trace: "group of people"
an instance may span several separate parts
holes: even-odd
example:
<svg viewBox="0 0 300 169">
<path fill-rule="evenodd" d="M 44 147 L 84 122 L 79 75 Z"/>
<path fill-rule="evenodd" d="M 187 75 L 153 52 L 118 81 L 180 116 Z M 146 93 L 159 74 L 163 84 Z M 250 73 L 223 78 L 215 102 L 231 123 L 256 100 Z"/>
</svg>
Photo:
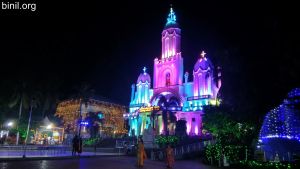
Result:
<svg viewBox="0 0 300 169">
<path fill-rule="evenodd" d="M 76 134 L 72 140 L 72 156 L 75 155 L 76 155 L 76 152 L 79 156 L 82 152 L 82 138 L 80 137 Z"/>
<path fill-rule="evenodd" d="M 137 153 L 137 167 L 139 168 L 143 168 L 144 164 L 144 160 L 147 159 L 147 155 L 145 151 L 143 139 L 140 137 L 138 138 Z M 174 153 L 172 147 L 169 145 L 167 145 L 166 152 L 166 166 L 168 169 L 172 169 L 174 166 L 174 161 L 175 163 L 174 157 Z"/>
</svg>

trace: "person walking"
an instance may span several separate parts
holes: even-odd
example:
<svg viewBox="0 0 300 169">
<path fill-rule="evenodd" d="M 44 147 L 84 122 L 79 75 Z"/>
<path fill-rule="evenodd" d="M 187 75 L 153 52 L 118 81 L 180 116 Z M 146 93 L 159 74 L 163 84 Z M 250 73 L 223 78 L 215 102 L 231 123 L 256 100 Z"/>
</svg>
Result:
<svg viewBox="0 0 300 169">
<path fill-rule="evenodd" d="M 174 166 L 174 161 L 175 163 L 174 156 L 174 152 L 171 146 L 168 144 L 166 150 L 166 159 L 167 167 L 168 169 L 172 169 Z"/>
<path fill-rule="evenodd" d="M 148 158 L 147 157 L 144 147 L 144 144 L 142 138 L 140 137 L 138 138 L 138 142 L 137 157 L 137 167 L 139 168 L 143 168 L 144 164 L 144 160 Z"/>
</svg>

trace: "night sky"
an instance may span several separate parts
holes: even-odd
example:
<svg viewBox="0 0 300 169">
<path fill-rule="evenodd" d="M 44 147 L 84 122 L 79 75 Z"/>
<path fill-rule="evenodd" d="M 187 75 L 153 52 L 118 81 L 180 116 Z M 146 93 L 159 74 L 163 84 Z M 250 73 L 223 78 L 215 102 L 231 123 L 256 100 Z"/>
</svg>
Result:
<svg viewBox="0 0 300 169">
<path fill-rule="evenodd" d="M 222 67 L 222 83 L 221 95 L 224 102 L 232 105 L 250 116 L 260 115 L 280 104 L 288 92 L 293 88 L 300 86 L 300 76 L 299 72 L 300 58 L 300 29 L 298 23 L 300 19 L 295 4 L 285 4 L 273 2 L 265 3 L 250 1 L 249 5 L 230 1 L 211 2 L 205 1 L 176 1 L 128 1 L 97 3 L 84 2 L 76 4 L 63 4 L 56 2 L 47 3 L 41 2 L 37 3 L 37 12 L 15 11 L 1 11 L 0 28 L 1 33 L 0 42 L 0 57 L 1 83 L 23 79 L 33 82 L 37 85 L 52 84 L 60 83 L 62 92 L 67 92 L 71 86 L 84 82 L 90 83 L 99 95 L 109 98 L 121 104 L 128 105 L 130 97 L 131 84 L 136 82 L 138 76 L 144 66 L 148 67 L 148 71 L 153 77 L 153 59 L 161 55 L 161 33 L 165 24 L 171 2 L 177 17 L 177 21 L 182 29 L 182 53 L 184 60 L 184 69 L 192 75 L 192 69 L 202 50 L 206 51 L 207 57 L 211 59 L 214 65 Z"/>
</svg>

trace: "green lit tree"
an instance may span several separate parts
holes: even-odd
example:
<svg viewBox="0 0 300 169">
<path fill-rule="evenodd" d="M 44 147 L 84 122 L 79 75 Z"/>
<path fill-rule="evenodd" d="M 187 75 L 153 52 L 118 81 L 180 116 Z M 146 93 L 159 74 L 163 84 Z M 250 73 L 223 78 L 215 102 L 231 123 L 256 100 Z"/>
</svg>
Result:
<svg viewBox="0 0 300 169">
<path fill-rule="evenodd" d="M 215 161 L 219 161 L 219 165 L 221 165 L 221 162 L 225 156 L 231 163 L 235 163 L 241 160 L 248 159 L 246 154 L 254 138 L 256 132 L 255 131 L 254 125 L 248 122 L 239 122 L 234 119 L 231 115 L 231 111 L 225 107 L 216 107 L 208 106 L 203 109 L 205 113 L 203 117 L 203 128 L 209 132 L 212 136 L 214 141 L 211 145 L 207 147 L 206 153 L 207 157 L 211 162 L 215 160 Z"/>
</svg>

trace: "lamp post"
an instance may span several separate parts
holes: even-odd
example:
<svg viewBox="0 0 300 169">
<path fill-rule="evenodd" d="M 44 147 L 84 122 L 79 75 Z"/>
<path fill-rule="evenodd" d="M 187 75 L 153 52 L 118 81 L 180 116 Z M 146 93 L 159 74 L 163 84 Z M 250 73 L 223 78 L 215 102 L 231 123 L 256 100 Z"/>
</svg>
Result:
<svg viewBox="0 0 300 169">
<path fill-rule="evenodd" d="M 78 135 L 80 139 L 81 133 L 81 127 L 82 123 L 81 125 L 82 119 L 82 103 L 83 103 L 85 104 L 86 112 L 87 110 L 88 105 L 86 99 L 81 99 L 80 100 L 80 109 L 79 114 L 80 112 L 79 117 L 79 128 Z M 83 102 L 82 101 L 83 100 Z"/>
<path fill-rule="evenodd" d="M 9 135 L 9 129 L 11 129 L 13 125 L 13 123 L 14 122 L 10 121 L 6 124 L 8 131 L 7 132 L 7 136 L 5 138 L 5 143 L 6 141 L 6 140 Z"/>
<path fill-rule="evenodd" d="M 81 130 L 81 125 L 82 117 L 81 113 L 82 107 L 82 99 L 80 99 L 80 106 L 79 110 L 80 108 L 79 113 L 79 124 L 78 135 L 80 138 Z"/>
<path fill-rule="evenodd" d="M 20 105 L 19 110 L 19 114 L 16 128 L 17 132 L 16 141 L 16 145 L 20 144 L 19 143 L 19 125 L 21 117 L 22 110 L 23 104 L 23 96 L 21 96 Z"/>
<path fill-rule="evenodd" d="M 11 121 L 10 120 L 7 124 L 8 129 L 8 133 L 9 133 L 9 129 L 11 129 L 13 125 L 13 122 Z"/>
<path fill-rule="evenodd" d="M 24 149 L 23 158 L 27 157 L 26 156 L 27 141 L 30 127 L 31 122 L 32 112 L 33 107 L 34 99 L 31 100 L 30 108 L 29 117 L 27 129 L 25 141 Z"/>
</svg>

